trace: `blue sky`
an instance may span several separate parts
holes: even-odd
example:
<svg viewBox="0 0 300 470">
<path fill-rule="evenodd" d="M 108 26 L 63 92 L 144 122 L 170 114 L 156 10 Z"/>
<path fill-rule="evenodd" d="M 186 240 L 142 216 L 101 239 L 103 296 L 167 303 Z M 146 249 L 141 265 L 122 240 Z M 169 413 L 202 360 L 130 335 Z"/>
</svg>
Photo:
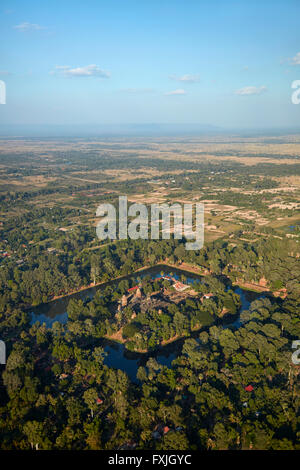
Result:
<svg viewBox="0 0 300 470">
<path fill-rule="evenodd" d="M 298 127 L 300 123 L 300 107 L 291 103 L 291 82 L 300 78 L 300 0 L 196 0 L 148 0 L 133 0 L 39 1 L 3 0 L 0 9 L 0 27 L 2 39 L 0 47 L 0 79 L 6 82 L 7 104 L 0 106 L 0 124 L 66 124 L 71 125 L 145 123 L 203 123 L 229 128 L 249 128 L 289 126 Z"/>
</svg>

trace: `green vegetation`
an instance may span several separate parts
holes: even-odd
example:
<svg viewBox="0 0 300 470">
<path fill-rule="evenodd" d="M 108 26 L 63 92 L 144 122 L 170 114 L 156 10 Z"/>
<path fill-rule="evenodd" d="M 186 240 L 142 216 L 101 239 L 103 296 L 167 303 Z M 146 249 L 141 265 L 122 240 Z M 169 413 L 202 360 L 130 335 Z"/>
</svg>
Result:
<svg viewBox="0 0 300 470">
<path fill-rule="evenodd" d="M 2 449 L 28 449 L 32 447 L 42 449 L 115 449 L 119 448 L 168 449 L 211 449 L 299 449 L 299 388 L 297 382 L 298 368 L 291 364 L 291 340 L 300 334 L 299 311 L 299 296 L 291 294 L 286 300 L 270 302 L 267 298 L 251 303 L 249 311 L 244 311 L 242 317 L 243 326 L 236 331 L 213 326 L 200 334 L 198 339 L 187 339 L 171 368 L 158 364 L 154 358 L 150 358 L 145 366 L 138 369 L 139 385 L 132 383 L 124 372 L 106 367 L 103 362 L 105 355 L 97 337 L 108 314 L 100 308 L 93 313 L 98 319 L 99 330 L 91 326 L 92 304 L 80 309 L 85 332 L 75 327 L 76 319 L 64 327 L 56 322 L 50 331 L 38 323 L 30 327 L 23 314 L 16 312 L 1 323 L 1 335 L 21 331 L 15 341 L 10 343 L 7 365 L 2 374 L 4 387 L 1 391 L 0 425 Z M 165 434 L 161 429 L 166 426 L 171 430 Z M 94 306 L 100 301 L 99 297 L 92 302 Z M 75 317 L 75 304 L 71 314 Z M 244 390 L 251 384 L 251 391 Z"/>
<path fill-rule="evenodd" d="M 288 154 L 279 145 L 289 142 L 289 136 L 276 139 L 278 150 L 274 153 L 274 139 L 258 138 L 259 152 L 251 147 L 253 142 L 234 137 L 229 141 L 195 138 L 192 143 L 181 138 L 170 142 L 115 141 L 95 142 L 81 140 L 36 144 L 29 140 L 22 143 L 24 149 L 10 153 L 0 145 L 0 337 L 7 345 L 7 365 L 0 368 L 0 449 L 177 449 L 300 449 L 299 384 L 299 367 L 291 362 L 292 341 L 300 338 L 299 197 L 300 164 L 291 145 Z M 146 202 L 206 201 L 205 224 L 205 245 L 201 251 L 185 251 L 184 240 L 142 241 L 99 241 L 95 235 L 96 208 L 102 201 L 115 203 L 119 194 L 127 194 L 132 201 Z M 32 325 L 31 308 L 96 284 L 101 284 L 93 298 L 69 298 L 66 325 L 55 321 L 50 329 L 38 322 Z M 168 279 L 153 279 L 142 274 L 142 268 L 164 264 L 204 275 L 184 292 L 177 292 Z M 122 370 L 109 367 L 105 350 L 107 339 L 118 342 L 128 357 L 142 358 L 135 382 Z M 240 315 L 240 325 L 228 327 L 227 318 L 236 319 L 241 305 L 235 286 L 270 294 L 252 302 Z M 175 358 L 167 367 L 158 361 L 158 351 L 171 347 Z"/>
</svg>

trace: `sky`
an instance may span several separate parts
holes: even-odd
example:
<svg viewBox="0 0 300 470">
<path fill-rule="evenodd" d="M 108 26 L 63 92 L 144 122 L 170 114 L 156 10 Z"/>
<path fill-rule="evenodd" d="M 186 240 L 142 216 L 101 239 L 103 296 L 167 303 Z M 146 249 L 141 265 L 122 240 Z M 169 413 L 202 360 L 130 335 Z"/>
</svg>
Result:
<svg viewBox="0 0 300 470">
<path fill-rule="evenodd" d="M 48 125 L 87 126 L 161 123 L 176 124 L 199 124 L 216 126 L 224 129 L 300 127 L 300 106 L 292 103 L 292 82 L 300 79 L 300 0 L 294 0 L 142 0 L 69 0 L 25 0 L 2 0 L 0 6 L 0 79 L 6 84 L 6 104 L 0 104 L 0 129 L 6 125 Z"/>
</svg>

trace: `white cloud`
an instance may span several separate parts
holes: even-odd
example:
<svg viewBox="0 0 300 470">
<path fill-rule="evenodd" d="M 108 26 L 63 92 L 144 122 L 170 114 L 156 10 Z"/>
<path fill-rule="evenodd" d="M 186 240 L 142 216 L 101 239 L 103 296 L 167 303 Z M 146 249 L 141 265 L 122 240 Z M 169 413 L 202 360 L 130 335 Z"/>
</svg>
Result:
<svg viewBox="0 0 300 470">
<path fill-rule="evenodd" d="M 44 29 L 45 28 L 40 25 L 27 22 L 24 22 L 20 24 L 13 27 L 13 28 L 19 30 L 17 31 L 24 32 L 35 31 Z"/>
<path fill-rule="evenodd" d="M 294 57 L 290 59 L 290 61 L 292 64 L 293 65 L 300 65 L 300 52 L 298 52 Z"/>
<path fill-rule="evenodd" d="M 245 87 L 235 91 L 235 94 L 242 95 L 258 95 L 263 93 L 267 91 L 267 88 L 264 86 L 258 87 L 252 86 L 249 86 Z"/>
<path fill-rule="evenodd" d="M 174 76 L 176 75 L 171 75 L 169 78 L 176 81 L 188 83 L 195 83 L 199 82 L 200 78 L 199 75 L 196 75 L 186 74 L 180 77 Z"/>
<path fill-rule="evenodd" d="M 164 94 L 168 96 L 175 95 L 185 95 L 186 93 L 187 92 L 183 89 L 178 89 L 168 92 L 167 92 Z"/>
<path fill-rule="evenodd" d="M 70 66 L 56 66 L 54 71 L 51 71 L 50 74 L 54 74 L 57 73 L 64 76 L 65 77 L 91 77 L 110 78 L 110 73 L 101 69 L 100 67 L 94 64 L 93 64 L 85 66 L 73 68 Z"/>
</svg>

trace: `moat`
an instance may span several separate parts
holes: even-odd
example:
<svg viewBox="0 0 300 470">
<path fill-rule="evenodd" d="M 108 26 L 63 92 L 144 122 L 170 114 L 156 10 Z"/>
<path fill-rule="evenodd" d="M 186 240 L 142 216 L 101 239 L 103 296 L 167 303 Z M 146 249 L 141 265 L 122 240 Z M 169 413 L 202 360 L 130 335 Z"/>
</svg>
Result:
<svg viewBox="0 0 300 470">
<path fill-rule="evenodd" d="M 38 306 L 31 309 L 32 317 L 32 324 L 36 322 L 45 323 L 47 327 L 51 327 L 52 324 L 57 321 L 63 324 L 67 322 L 67 307 L 71 298 L 86 300 L 92 298 L 98 290 L 103 289 L 109 285 L 111 286 L 116 285 L 123 279 L 137 280 L 149 275 L 152 280 L 161 277 L 162 272 L 167 276 L 171 275 L 175 279 L 180 279 L 183 274 L 185 277 L 185 283 L 192 285 L 196 281 L 202 280 L 203 276 L 180 269 L 161 264 L 154 267 L 148 268 L 120 278 L 69 295 Z M 109 367 L 118 368 L 126 372 L 131 379 L 136 381 L 136 374 L 138 367 L 145 364 L 149 357 L 155 357 L 158 363 L 170 367 L 172 362 L 180 352 L 185 338 L 181 338 L 150 353 L 144 354 L 132 352 L 127 350 L 124 345 L 114 341 L 103 339 L 102 342 L 104 349 L 107 354 L 105 362 Z M 259 293 L 245 290 L 236 286 L 231 287 L 235 293 L 239 294 L 241 301 L 241 306 L 238 314 L 230 318 L 226 321 L 224 327 L 233 326 L 237 328 L 240 326 L 239 318 L 241 311 L 247 309 L 253 300 L 264 297 L 265 293 Z M 199 333 L 195 332 L 193 335 L 197 337 Z"/>
</svg>

